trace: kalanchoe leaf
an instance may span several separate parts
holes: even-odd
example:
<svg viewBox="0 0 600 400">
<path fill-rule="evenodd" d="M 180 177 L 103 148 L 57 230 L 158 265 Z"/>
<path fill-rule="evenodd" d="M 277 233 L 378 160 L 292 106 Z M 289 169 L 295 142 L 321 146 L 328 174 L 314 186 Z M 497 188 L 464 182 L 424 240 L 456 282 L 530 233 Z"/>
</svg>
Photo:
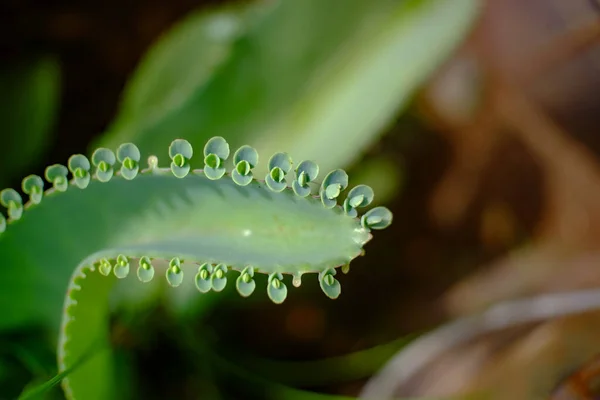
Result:
<svg viewBox="0 0 600 400">
<path fill-rule="evenodd" d="M 205 160 L 205 169 L 216 169 L 222 168 L 223 161 L 215 154 L 210 153 L 206 156 L 204 162 Z"/>
<path fill-rule="evenodd" d="M 206 164 L 203 170 L 203 171 L 206 177 L 212 180 L 217 180 L 221 178 L 225 175 L 226 171 L 227 170 L 223 167 L 215 168 L 208 167 Z"/>
<path fill-rule="evenodd" d="M 217 136 L 208 140 L 204 148 L 204 154 L 205 158 L 208 154 L 213 154 L 217 155 L 219 159 L 224 160 L 228 158 L 230 154 L 230 150 L 229 145 L 223 137 Z"/>
<path fill-rule="evenodd" d="M 344 204 L 344 208 L 346 215 L 350 216 L 348 217 L 356 218 L 358 215 L 357 209 L 350 207 L 347 209 L 346 210 L 347 205 L 345 201 Z"/>
<path fill-rule="evenodd" d="M 157 170 L 145 172 L 143 178 L 127 182 L 116 173 L 115 181 L 106 185 L 91 183 L 87 190 L 70 190 L 65 193 L 54 193 L 38 207 L 31 207 L 31 218 L 25 218 L 16 224 L 15 237 L 0 243 L 8 250 L 27 227 L 35 227 L 35 220 L 51 229 L 57 220 L 68 213 L 74 220 L 86 215 L 91 218 L 92 236 L 80 234 L 85 227 L 69 230 L 73 240 L 82 244 L 71 249 L 79 252 L 76 258 L 82 260 L 73 275 L 67 304 L 75 310 L 72 294 L 82 287 L 83 282 L 103 290 L 102 299 L 119 278 L 123 279 L 131 273 L 131 260 L 124 255 L 135 257 L 140 263 L 136 269 L 138 279 L 143 282 L 151 281 L 156 272 L 149 258 L 140 258 L 141 254 L 159 258 L 182 256 L 189 263 L 211 262 L 219 265 L 215 268 L 208 264 L 198 270 L 195 283 L 200 292 L 225 291 L 228 269 L 246 270 L 236 278 L 236 288 L 242 296 L 250 296 L 256 289 L 254 273 L 269 275 L 267 294 L 277 305 L 285 300 L 289 289 L 282 278 L 287 274 L 292 275 L 291 283 L 296 287 L 301 284 L 300 273 L 316 273 L 348 263 L 359 255 L 363 246 L 371 237 L 369 230 L 362 227 L 360 218 L 347 218 L 342 207 L 326 210 L 318 199 L 298 197 L 290 192 L 275 194 L 261 182 L 253 182 L 245 187 L 239 187 L 227 176 L 217 183 L 197 174 L 180 180 L 163 168 L 158 168 L 157 157 L 152 157 L 149 164 Z M 285 176 L 291 167 L 291 159 L 272 156 L 270 176 L 274 183 L 297 182 L 299 187 L 316 186 L 310 181 L 317 175 L 316 164 L 303 163 L 297 180 Z M 183 261 L 172 259 L 168 269 L 160 269 L 171 286 L 184 285 Z M 333 273 L 322 273 L 319 279 L 324 292 L 334 299 L 341 291 Z M 234 156 L 238 162 L 234 168 L 240 176 L 250 176 L 255 160 L 242 159 L 243 151 Z M 350 194 L 347 207 L 353 209 L 364 204 L 372 196 L 355 188 Z M 338 188 L 324 190 L 329 197 L 336 197 L 347 183 L 332 174 L 328 178 L 329 186 Z M 368 227 L 380 227 L 386 224 L 386 216 L 370 213 L 362 222 Z M 180 142 L 179 153 L 175 144 L 171 148 L 171 161 L 179 167 L 187 162 Z M 141 217 L 142 226 L 138 221 L 129 227 L 125 224 L 113 224 L 130 215 Z M 71 169 L 86 168 L 84 159 L 73 157 L 68 164 Z M 102 305 L 94 301 L 94 289 L 80 297 L 93 307 Z M 55 238 L 47 235 L 50 242 L 37 244 L 28 242 L 40 251 L 53 245 Z M 102 161 L 102 153 L 96 153 L 96 163 L 103 162 L 109 157 L 117 158 L 114 153 L 106 152 Z M 100 195 L 103 200 L 90 210 L 88 202 Z M 301 244 L 303 251 L 289 251 L 291 242 Z M 13 219 L 0 219 L 1 225 L 13 225 Z M 66 337 L 70 334 L 69 321 L 65 318 Z M 94 330 L 102 329 L 103 322 L 99 320 Z M 106 161 L 104 171 L 113 167 Z M 98 255 L 108 258 L 99 263 Z M 95 241 L 97 230 L 102 240 Z M 110 279 L 101 279 L 102 274 L 109 275 Z M 106 214 L 113 221 L 107 225 Z M 118 257 L 117 248 L 125 254 Z M 33 305 L 25 305 L 35 312 Z M 63 173 L 69 170 L 59 166 Z M 189 239 L 180 240 L 181 234 Z M 124 157 L 122 147 L 119 156 Z"/>
<path fill-rule="evenodd" d="M 176 257 L 169 262 L 169 266 L 166 272 L 166 278 L 168 283 L 173 287 L 178 287 L 182 283 L 184 274 L 181 268 L 181 260 Z"/>
<path fill-rule="evenodd" d="M 150 259 L 145 256 L 140 258 L 138 267 L 137 271 L 137 275 L 139 280 L 144 283 L 150 282 L 154 278 L 155 271 Z"/>
<path fill-rule="evenodd" d="M 350 264 L 348 263 L 349 264 L 344 264 L 341 268 L 342 273 L 344 274 L 348 274 L 350 270 Z"/>
<path fill-rule="evenodd" d="M 254 273 L 268 275 L 267 294 L 275 304 L 285 302 L 289 290 L 282 277 L 290 273 L 293 286 L 300 286 L 302 273 L 319 273 L 320 286 L 329 297 L 336 298 L 341 292 L 334 269 L 356 258 L 371 237 L 369 230 L 362 227 L 360 219 L 347 217 L 340 206 L 328 211 L 317 198 L 303 198 L 291 193 L 275 194 L 261 182 L 253 182 L 245 187 L 239 187 L 228 176 L 217 182 L 207 179 L 199 172 L 180 180 L 164 168 L 158 168 L 157 157 L 149 157 L 150 170 L 146 170 L 143 177 L 127 182 L 117 173 L 114 182 L 104 185 L 93 183 L 85 190 L 71 190 L 59 194 L 50 189 L 50 198 L 37 207 L 22 207 L 22 201 L 15 191 L 4 191 L 0 199 L 11 209 L 31 208 L 30 217 L 14 224 L 17 228 L 0 245 L 6 262 L 17 260 L 22 249 L 10 256 L 13 245 L 24 241 L 33 253 L 56 247 L 56 235 L 43 236 L 47 241 L 27 240 L 36 222 L 51 230 L 64 216 L 87 223 L 63 232 L 71 234 L 70 241 L 80 245 L 69 248 L 74 260 L 82 260 L 73 272 L 59 266 L 52 271 L 57 277 L 71 275 L 64 304 L 58 369 L 67 371 L 96 337 L 95 333 L 106 331 L 111 302 L 107 300 L 118 279 L 128 277 L 132 267 L 130 256 L 138 260 L 137 277 L 142 282 L 151 282 L 156 272 L 149 257 L 156 257 L 165 262 L 172 258 L 167 269 L 161 270 L 170 286 L 183 286 L 183 261 L 173 257 L 182 256 L 190 265 L 207 261 L 219 265 L 203 264 L 196 275 L 195 284 L 200 292 L 225 291 L 228 270 L 243 270 L 236 280 L 236 288 L 242 296 L 250 296 L 256 288 Z M 270 175 L 272 182 L 284 185 L 292 161 L 286 156 L 272 156 Z M 257 159 L 249 148 L 236 152 L 234 170 L 242 177 L 249 177 Z M 107 360 L 102 359 L 97 363 L 87 364 L 82 373 L 75 373 L 79 393 L 95 394 L 104 386 L 102 382 L 86 393 L 85 380 Z M 171 162 L 178 168 L 186 165 L 191 152 L 183 140 L 170 146 Z M 317 175 L 316 164 L 303 163 L 296 183 L 299 188 L 307 187 Z M 136 148 L 122 146 L 118 153 L 126 170 L 139 159 Z M 74 156 L 68 162 L 76 177 L 82 178 L 89 173 L 87 160 Z M 355 189 L 351 192 L 347 209 L 362 206 L 371 195 Z M 111 164 L 117 157 L 113 152 L 97 153 L 93 162 L 104 163 L 103 172 L 113 169 Z M 330 197 L 337 196 L 346 182 L 330 177 L 324 191 Z M 371 213 L 363 221 L 364 225 L 379 227 L 386 223 L 386 215 Z M 30 302 L 20 303 L 19 309 L 36 316 L 36 305 L 46 300 L 39 296 Z M 12 315 L 8 324 L 0 318 L 0 328 L 23 323 L 20 315 Z M 16 221 L 0 216 L 0 230 Z M 34 178 L 24 185 L 26 191 L 35 191 Z M 22 265 L 27 276 L 34 272 L 26 262 Z M 302 252 L 290 248 L 290 243 L 300 244 Z M 69 172 L 66 167 L 58 166 L 58 175 Z M 219 168 L 223 167 L 220 157 L 212 153 Z M 64 392 L 73 387 L 67 380 Z M 101 197 L 91 209 L 90 201 Z M 134 216 L 133 224 L 123 223 Z M 115 398 L 109 393 L 102 398 Z M 75 336 L 77 343 L 69 343 Z M 185 298 L 191 294 L 184 290 Z"/>
<path fill-rule="evenodd" d="M 169 156 L 172 160 L 171 165 L 171 169 L 173 173 L 176 177 L 181 178 L 185 177 L 189 172 L 191 168 L 190 161 L 193 155 L 193 149 L 191 145 L 187 140 L 181 139 L 175 139 L 171 144 L 169 148 Z"/>
<path fill-rule="evenodd" d="M 251 169 L 255 168 L 259 160 L 259 156 L 257 151 L 252 146 L 244 145 L 239 148 L 235 153 L 233 159 L 233 163 L 235 167 L 242 161 L 246 161 Z"/>
<path fill-rule="evenodd" d="M 341 292 L 341 286 L 339 282 L 334 277 L 336 270 L 332 268 L 330 268 L 320 273 L 319 274 L 319 280 L 320 286 L 323 291 L 329 298 L 334 299 L 338 298 Z"/>
<path fill-rule="evenodd" d="M 45 173 L 45 177 L 48 182 L 53 184 L 53 187 L 58 191 L 63 192 L 67 190 L 69 184 L 68 177 L 68 169 L 63 165 L 59 164 L 55 164 L 46 168 Z"/>
<path fill-rule="evenodd" d="M 292 182 L 292 187 L 295 193 L 299 196 L 304 197 L 308 196 L 311 192 L 311 188 L 308 184 L 316 179 L 318 175 L 319 171 L 319 166 L 314 162 L 309 160 L 305 160 L 298 165 L 296 169 L 296 179 Z"/>
<path fill-rule="evenodd" d="M 175 139 L 169 147 L 169 157 L 172 159 L 178 154 L 182 155 L 185 159 L 190 160 L 193 156 L 193 148 L 187 140 L 183 139 Z"/>
<path fill-rule="evenodd" d="M 281 169 L 285 174 L 289 173 L 292 167 L 292 159 L 287 153 L 281 152 L 273 154 L 268 163 L 268 169 L 271 170 L 277 167 Z"/>
<path fill-rule="evenodd" d="M 348 206 L 352 208 L 356 208 L 361 206 L 363 203 L 365 199 L 365 196 L 361 194 L 348 198 Z"/>
<path fill-rule="evenodd" d="M 30 175 L 22 180 L 22 189 L 25 194 L 29 195 L 29 200 L 34 204 L 39 204 L 43 198 L 44 188 L 44 182 L 42 178 L 36 175 Z"/>
<path fill-rule="evenodd" d="M 223 165 L 225 160 L 229 157 L 230 151 L 229 145 L 223 137 L 217 136 L 208 140 L 204 148 L 204 161 L 205 165 L 204 169 L 204 173 L 209 179 L 216 180 L 221 178 L 225 174 L 226 170 Z"/>
<path fill-rule="evenodd" d="M 302 283 L 302 277 L 303 273 L 299 271 L 297 271 L 293 273 L 293 276 L 292 283 L 294 287 L 300 287 Z"/>
<path fill-rule="evenodd" d="M 370 205 L 374 198 L 374 192 L 372 188 L 366 185 L 358 185 L 349 191 L 347 198 L 349 199 L 349 203 L 353 208 L 364 207 Z"/>
<path fill-rule="evenodd" d="M 215 268 L 211 275 L 211 283 L 212 289 L 216 292 L 220 292 L 225 288 L 227 281 L 226 272 L 227 274 L 227 266 L 224 264 L 218 264 Z"/>
<path fill-rule="evenodd" d="M 247 167 L 250 165 L 245 161 L 240 161 L 236 167 L 232 172 L 231 177 L 234 182 L 240 186 L 246 186 L 251 183 L 253 179 L 253 175 L 251 171 Z M 244 173 L 240 172 L 241 169 Z"/>
<path fill-rule="evenodd" d="M 0 204 L 7 208 L 8 215 L 11 219 L 16 220 L 20 219 L 22 215 L 23 211 L 23 204 L 22 199 L 19 193 L 13 189 L 3 189 L 0 193 Z"/>
<path fill-rule="evenodd" d="M 211 264 L 203 263 L 199 268 L 197 273 L 195 277 L 195 283 L 197 288 L 201 293 L 205 293 L 209 292 L 212 288 L 212 283 L 211 276 L 213 268 Z"/>
<path fill-rule="evenodd" d="M 97 178 L 100 182 L 108 182 L 112 177 L 114 173 L 114 165 L 116 162 L 116 157 L 113 151 L 109 149 L 105 148 L 98 148 L 92 155 L 92 163 L 96 169 L 95 174 Z"/>
<path fill-rule="evenodd" d="M 297 166 L 296 171 L 297 175 L 301 175 L 299 174 L 302 173 L 306 176 L 304 184 L 302 181 L 303 186 L 308 183 L 315 181 L 318 176 L 319 172 L 319 168 L 318 164 L 313 161 L 309 160 L 304 160 Z"/>
<path fill-rule="evenodd" d="M 120 169 L 121 175 L 124 178 L 128 180 L 134 179 L 137 175 L 139 171 L 139 164 L 141 157 L 140 151 L 137 146 L 132 143 L 125 143 L 120 146 L 117 150 L 116 155 L 118 161 L 122 164 Z"/>
<path fill-rule="evenodd" d="M 70 157 L 68 161 L 68 168 L 71 172 L 73 176 L 75 184 L 81 189 L 85 189 L 88 185 L 91 177 L 89 172 L 91 167 L 90 163 L 87 157 L 81 154 L 77 154 Z"/>
<path fill-rule="evenodd" d="M 244 176 L 248 176 L 251 174 L 251 170 L 252 168 L 249 162 L 245 160 L 242 160 L 238 162 L 238 163 L 235 167 L 235 172 L 236 172 L 240 175 Z"/>
<path fill-rule="evenodd" d="M 113 270 L 114 275 L 118 278 L 121 279 L 126 278 L 128 275 L 130 270 L 130 266 L 129 261 L 127 257 L 123 255 L 118 255 L 117 260 Z"/>
<path fill-rule="evenodd" d="M 247 186 L 253 179 L 252 169 L 255 168 L 258 163 L 258 152 L 250 146 L 244 145 L 238 149 L 234 155 L 233 160 L 234 168 L 231 175 L 234 182 L 241 186 Z"/>
<path fill-rule="evenodd" d="M 302 197 L 306 197 L 311 194 L 312 190 L 308 184 L 308 177 L 305 172 L 301 172 L 297 174 L 297 179 L 292 182 L 292 186 L 293 190 L 298 196 Z"/>
<path fill-rule="evenodd" d="M 265 181 L 269 189 L 275 192 L 282 192 L 287 186 L 287 184 L 285 180 L 279 181 L 273 178 L 274 173 L 276 175 L 277 170 L 281 170 L 279 169 L 274 169 L 276 170 L 272 170 L 265 178 Z M 272 172 L 275 171 L 275 173 Z"/>
<path fill-rule="evenodd" d="M 282 192 L 287 186 L 285 177 L 288 174 L 292 167 L 292 161 L 290 157 L 287 153 L 275 153 L 270 159 L 268 165 L 269 172 L 265 178 L 265 182 L 270 189 L 275 192 Z"/>
<path fill-rule="evenodd" d="M 278 183 L 280 183 L 284 181 L 286 173 L 279 167 L 273 167 L 275 168 L 271 169 L 270 174 L 271 179 Z"/>
<path fill-rule="evenodd" d="M 368 206 L 373 201 L 374 197 L 374 192 L 372 188 L 366 185 L 359 185 L 350 190 L 344 203 L 343 207 L 346 214 L 352 217 L 356 217 L 357 213 L 356 208 Z"/>
<path fill-rule="evenodd" d="M 348 185 L 348 175 L 344 170 L 340 169 L 336 169 L 327 174 L 322 184 L 322 188 L 325 188 L 333 184 L 338 184 L 341 188 L 341 190 L 345 190 Z"/>
<path fill-rule="evenodd" d="M 254 270 L 252 266 L 247 266 L 242 272 L 239 276 L 236 281 L 236 288 L 239 294 L 243 297 L 249 297 L 254 291 L 256 287 L 256 283 L 253 278 L 254 276 Z"/>
<path fill-rule="evenodd" d="M 342 190 L 342 186 L 341 185 L 337 183 L 332 183 L 334 184 L 331 184 L 326 187 L 324 192 L 326 197 L 329 199 L 335 199 L 340 195 Z"/>
<path fill-rule="evenodd" d="M 333 208 L 337 203 L 337 198 L 341 193 L 341 192 L 347 188 L 348 184 L 348 175 L 343 169 L 338 169 L 332 171 L 326 176 L 321 185 L 321 188 L 319 192 L 323 205 L 327 208 Z"/>
<path fill-rule="evenodd" d="M 110 260 L 105 258 L 101 260 L 100 260 L 98 268 L 99 271 L 102 275 L 107 276 L 109 275 L 112 269 L 112 265 Z"/>
<path fill-rule="evenodd" d="M 147 160 L 148 168 L 152 170 L 156 170 L 158 167 L 158 157 L 154 155 L 150 155 Z"/>
<path fill-rule="evenodd" d="M 307 174 L 303 171 L 299 172 L 298 173 L 296 183 L 301 187 L 306 187 L 308 183 L 309 179 Z"/>
<path fill-rule="evenodd" d="M 280 304 L 284 302 L 287 296 L 287 288 L 283 281 L 283 275 L 277 272 L 269 275 L 268 282 L 267 293 L 270 299 L 276 304 Z"/>
<path fill-rule="evenodd" d="M 393 216 L 391 212 L 387 207 L 380 206 L 370 210 L 362 216 L 361 221 L 362 226 L 368 229 L 372 229 L 379 230 L 387 228 L 392 222 Z"/>
</svg>

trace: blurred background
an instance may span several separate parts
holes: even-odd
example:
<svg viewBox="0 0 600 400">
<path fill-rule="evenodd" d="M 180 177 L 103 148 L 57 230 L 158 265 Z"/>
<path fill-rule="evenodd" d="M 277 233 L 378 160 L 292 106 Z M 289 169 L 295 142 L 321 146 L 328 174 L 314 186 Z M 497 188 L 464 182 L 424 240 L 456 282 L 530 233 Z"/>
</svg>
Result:
<svg viewBox="0 0 600 400">
<path fill-rule="evenodd" d="M 198 149 L 211 136 L 222 135 L 235 146 L 248 143 L 263 153 L 288 150 L 295 160 L 311 157 L 325 169 L 346 168 L 353 183 L 367 183 L 375 189 L 377 205 L 386 205 L 394 212 L 394 225 L 378 234 L 346 275 L 338 275 L 344 291 L 334 302 L 304 284 L 282 306 L 227 298 L 204 314 L 197 332 L 209 329 L 226 353 L 248 352 L 253 358 L 236 361 L 273 382 L 339 396 L 360 396 L 371 376 L 417 335 L 469 315 L 478 315 L 498 303 L 552 293 L 571 294 L 600 287 L 600 134 L 600 4 L 592 0 L 400 0 L 126 1 L 92 2 L 5 0 L 0 7 L 0 116 L 0 184 L 19 188 L 21 178 L 78 153 L 89 154 L 96 147 L 134 141 L 145 154 L 156 154 L 164 160 L 170 140 L 184 136 Z M 473 332 L 472 341 L 458 345 L 445 335 L 438 336 L 439 349 L 427 363 L 390 366 L 370 390 L 378 396 L 465 396 L 485 392 L 491 398 L 534 399 L 600 399 L 600 304 L 581 302 L 578 312 L 529 321 L 483 335 Z M 186 360 L 184 344 L 174 343 L 158 315 L 136 322 L 153 331 L 153 340 L 120 342 L 140 371 L 139 398 L 217 398 L 224 388 L 196 370 L 180 371 L 178 365 Z M 4 369 L 4 381 L 22 387 L 34 374 L 16 360 Z M 333 358 L 383 345 L 350 363 Z M 268 398 L 267 394 L 244 391 L 233 398 Z M 52 366 L 52 352 L 38 352 Z M 327 358 L 331 363 L 304 363 Z"/>
</svg>

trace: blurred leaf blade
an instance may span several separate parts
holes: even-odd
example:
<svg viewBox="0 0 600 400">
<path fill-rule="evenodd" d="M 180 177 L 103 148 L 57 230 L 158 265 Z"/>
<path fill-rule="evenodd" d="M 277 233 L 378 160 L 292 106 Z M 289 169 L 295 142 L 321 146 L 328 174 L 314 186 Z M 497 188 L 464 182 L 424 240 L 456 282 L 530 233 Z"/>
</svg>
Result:
<svg viewBox="0 0 600 400">
<path fill-rule="evenodd" d="M 0 119 L 2 126 L 3 151 L 0 160 L 0 168 L 3 172 L 0 178 L 6 180 L 19 175 L 34 159 L 42 154 L 55 123 L 60 101 L 61 78 L 60 67 L 57 60 L 51 57 L 45 57 L 25 64 L 19 63 L 7 67 L 0 71 L 0 89 L 3 95 L 0 101 Z"/>
<path fill-rule="evenodd" d="M 273 153 L 279 148 L 294 149 L 290 153 L 300 159 L 314 158 L 327 169 L 347 166 L 356 160 L 365 148 L 372 144 L 396 115 L 408 102 L 413 94 L 424 81 L 446 58 L 463 36 L 473 17 L 477 2 L 470 0 L 461 0 L 452 2 L 410 0 L 393 4 L 376 28 L 356 38 L 353 45 L 343 48 L 306 91 L 310 95 L 299 98 L 295 105 L 260 138 L 257 147 Z M 285 132 L 277 142 L 271 139 L 278 132 Z"/>
<path fill-rule="evenodd" d="M 126 141 L 136 142 L 143 152 L 165 156 L 165 144 L 178 137 L 184 137 L 199 149 L 213 135 L 225 136 L 234 148 L 250 142 L 266 158 L 270 153 L 287 149 L 296 160 L 311 158 L 319 162 L 324 170 L 345 165 L 353 161 L 382 131 L 419 85 L 444 59 L 465 34 L 476 13 L 478 0 L 459 0 L 451 3 L 441 0 L 376 0 L 328 1 L 307 0 L 301 2 L 287 1 L 260 3 L 260 13 L 246 13 L 248 31 L 233 42 L 230 57 L 213 70 L 213 75 L 195 90 L 187 90 L 189 97 L 157 119 L 125 118 L 125 107 L 121 112 L 118 121 L 97 144 L 113 148 Z M 144 85 L 151 87 L 157 83 L 148 79 Z M 168 33 L 163 40 L 163 47 L 170 41 Z M 177 86 L 187 78 L 180 74 Z M 264 160 L 256 171 L 264 172 Z M 142 82 L 135 74 L 131 82 Z"/>
<path fill-rule="evenodd" d="M 147 124 L 155 124 L 171 113 L 176 112 L 185 102 L 190 100 L 196 92 L 201 90 L 217 68 L 230 57 L 232 44 L 245 30 L 245 19 L 256 10 L 252 8 L 244 9 L 227 8 L 222 10 L 194 12 L 174 27 L 151 48 L 139 65 L 136 72 L 130 80 L 122 97 L 120 114 L 115 122 L 115 126 L 133 120 L 140 120 Z"/>
</svg>

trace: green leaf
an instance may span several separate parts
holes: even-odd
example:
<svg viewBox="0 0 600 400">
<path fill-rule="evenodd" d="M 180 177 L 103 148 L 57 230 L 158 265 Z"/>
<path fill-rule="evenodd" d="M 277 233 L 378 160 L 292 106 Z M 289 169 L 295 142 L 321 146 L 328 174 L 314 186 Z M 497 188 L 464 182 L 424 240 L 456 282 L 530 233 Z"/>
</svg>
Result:
<svg viewBox="0 0 600 400">
<path fill-rule="evenodd" d="M 324 170 L 342 167 L 355 161 L 365 148 L 374 142 L 422 83 L 446 58 L 464 36 L 477 11 L 478 0 L 405 0 L 306 0 L 297 1 L 267 2 L 259 12 L 246 12 L 247 29 L 229 48 L 228 56 L 203 80 L 190 78 L 191 66 L 208 62 L 203 56 L 213 45 L 198 33 L 198 47 L 176 52 L 178 27 L 163 38 L 160 46 L 172 49 L 170 62 L 177 76 L 145 74 L 143 68 L 137 71 L 127 92 L 131 98 L 140 89 L 156 93 L 166 80 L 173 88 L 186 85 L 186 91 L 180 91 L 177 106 L 167 106 L 155 115 L 134 114 L 123 106 L 115 123 L 101 140 L 100 145 L 115 148 L 120 142 L 134 141 L 143 152 L 164 156 L 164 146 L 177 137 L 185 137 L 196 147 L 213 135 L 227 136 L 234 148 L 248 142 L 263 155 L 286 149 L 295 160 L 309 159 L 317 161 Z M 208 20 L 196 19 L 182 22 L 185 26 L 204 25 Z M 255 170 L 258 175 L 266 174 L 266 166 L 264 162 Z M 150 66 L 155 58 L 151 52 L 142 65 Z M 203 27 L 197 27 L 197 32 L 204 32 Z"/>
<path fill-rule="evenodd" d="M 108 295 L 118 278 L 112 274 L 106 277 L 101 274 L 97 270 L 93 272 L 86 268 L 77 269 L 73 279 L 70 283 L 66 298 L 65 321 L 61 330 L 61 337 L 58 348 L 59 376 L 64 376 L 63 387 L 69 399 L 111 399 L 116 398 L 113 354 L 110 348 L 109 334 L 109 306 Z"/>
<path fill-rule="evenodd" d="M 1 135 L 0 156 L 0 185 L 15 176 L 21 174 L 28 165 L 35 162 L 35 158 L 41 155 L 48 144 L 48 140 L 56 119 L 60 97 L 60 69 L 56 60 L 52 58 L 42 58 L 33 62 L 24 64 L 20 63 L 8 66 L 0 70 L 0 124 Z"/>
<path fill-rule="evenodd" d="M 39 203 L 23 208 L 17 192 L 5 188 L 2 206 L 21 210 L 8 219 L 6 231 L 0 234 L 0 308 L 4 309 L 0 324 L 0 330 L 39 323 L 56 329 L 63 304 L 62 299 L 74 267 L 92 255 L 99 274 L 122 278 L 132 276 L 141 281 L 150 280 L 137 271 L 142 256 L 142 266 L 154 258 L 171 261 L 173 269 L 151 275 L 155 280 L 159 276 L 168 278 L 173 286 L 179 286 L 181 276 L 195 277 L 180 266 L 185 261 L 227 266 L 223 271 L 212 271 L 211 286 L 214 291 L 223 290 L 224 274 L 229 268 L 241 272 L 251 265 L 258 272 L 278 277 L 268 291 L 277 302 L 284 301 L 287 291 L 279 274 L 317 273 L 346 264 L 362 253 L 362 247 L 371 237 L 368 228 L 361 227 L 361 221 L 344 214 L 339 207 L 324 207 L 319 197 L 299 197 L 293 190 L 275 191 L 263 183 L 255 180 L 242 186 L 229 176 L 214 179 L 201 170 L 192 171 L 184 177 L 176 176 L 170 167 L 161 168 L 154 164 L 133 176 L 117 174 L 107 181 L 99 177 L 100 164 L 88 174 L 93 177 L 83 190 L 77 184 L 77 179 L 67 180 L 66 168 L 58 164 L 53 167 L 65 181 L 65 190 L 48 189 Z M 144 158 L 134 145 L 126 145 L 117 152 L 123 166 L 132 157 L 139 160 Z M 292 162 L 284 152 L 272 158 L 272 166 L 287 169 Z M 365 222 L 381 227 L 391 220 L 391 214 L 376 214 Z M 347 181 L 347 175 L 337 169 L 326 181 Z M 207 142 L 218 143 L 219 157 L 229 157 L 222 149 L 229 148 L 224 140 Z M 55 180 L 55 174 L 47 174 L 47 181 Z"/>
<path fill-rule="evenodd" d="M 71 374 L 95 356 L 102 355 L 98 350 L 107 350 L 107 348 L 90 348 L 86 354 L 85 351 L 80 359 L 73 362 L 71 367 L 57 374 L 48 380 L 41 382 L 36 382 L 40 380 L 32 382 L 23 390 L 18 399 L 19 400 L 29 400 L 47 398 L 42 396 L 47 394 L 52 389 Z M 91 329 L 88 333 L 95 334 Z"/>
<path fill-rule="evenodd" d="M 175 175 L 171 168 L 159 168 L 154 165 L 132 178 L 119 174 L 106 183 L 94 178 L 82 191 L 73 179 L 68 190 L 48 192 L 41 203 L 26 210 L 26 216 L 19 221 L 13 220 L 0 241 L 0 264 L 18 266 L 8 278 L 13 278 L 11 290 L 31 290 L 36 282 L 48 284 L 44 278 L 64 279 L 69 274 L 63 310 L 58 352 L 59 372 L 68 371 L 94 346 L 109 347 L 109 316 L 115 303 L 113 286 L 126 284 L 129 292 L 149 283 L 140 273 L 130 273 L 132 264 L 144 269 L 157 268 L 163 269 L 153 277 L 155 282 L 170 283 L 172 290 L 182 285 L 191 267 L 200 271 L 187 282 L 195 282 L 200 296 L 207 291 L 203 282 L 210 280 L 210 288 L 217 293 L 223 291 L 228 282 L 227 274 L 232 270 L 242 274 L 252 270 L 269 276 L 266 291 L 274 303 L 281 304 L 289 294 L 282 274 L 319 273 L 324 292 L 330 297 L 337 298 L 342 288 L 333 277 L 336 268 L 363 254 L 363 247 L 372 237 L 368 229 L 361 228 L 361 220 L 346 215 L 340 208 L 324 207 L 319 198 L 298 196 L 293 190 L 273 191 L 262 182 L 240 185 L 228 176 L 213 180 L 200 170 L 182 177 Z M 63 386 L 68 398 L 76 399 L 99 398 L 114 398 L 120 388 L 111 351 L 95 356 L 64 379 Z M 12 318 L 33 318 L 43 302 L 47 308 L 58 306 L 49 290 L 40 293 L 27 291 L 28 300 Z M 291 162 L 286 153 L 277 153 L 271 160 L 271 166 L 288 170 Z M 347 175 L 339 170 L 329 175 L 328 182 L 347 181 Z M 255 289 L 235 283 L 241 295 L 249 295 Z M 127 155 L 139 159 L 141 155 L 133 145 L 127 147 Z M 0 296 L 0 307 L 11 309 L 10 298 Z M 37 224 L 53 227 L 51 233 L 37 229 Z M 23 277 L 26 272 L 37 278 L 31 282 Z M 248 285 L 252 276 L 246 276 L 242 281 Z M 70 273 L 69 266 L 75 266 L 75 272 Z"/>
<path fill-rule="evenodd" d="M 230 58 L 233 44 L 247 28 L 247 20 L 252 18 L 247 15 L 259 10 L 252 7 L 244 9 L 230 7 L 222 10 L 207 11 L 203 10 L 192 13 L 163 36 L 148 52 L 137 68 L 124 91 L 119 114 L 114 123 L 115 127 L 124 126 L 126 130 L 141 125 L 155 125 L 179 112 L 203 88 L 213 75 L 216 69 Z M 117 146 L 106 146 L 113 149 Z M 121 134 L 120 138 L 127 137 Z"/>
</svg>

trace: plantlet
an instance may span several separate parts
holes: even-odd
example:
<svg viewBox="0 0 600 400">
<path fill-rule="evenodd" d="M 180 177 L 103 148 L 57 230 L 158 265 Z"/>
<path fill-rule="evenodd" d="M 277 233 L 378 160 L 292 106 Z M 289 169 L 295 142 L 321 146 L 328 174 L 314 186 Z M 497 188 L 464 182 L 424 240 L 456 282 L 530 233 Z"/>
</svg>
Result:
<svg viewBox="0 0 600 400">
<path fill-rule="evenodd" d="M 315 273 L 323 293 L 334 299 L 340 295 L 341 285 L 335 278 L 337 266 L 346 272 L 350 261 L 363 253 L 363 246 L 372 238 L 371 231 L 389 226 L 393 216 L 386 207 L 376 207 L 359 217 L 357 209 L 368 206 L 375 195 L 368 186 L 360 185 L 351 189 L 342 203 L 337 203 L 348 184 L 348 175 L 340 169 L 329 172 L 318 185 L 319 166 L 311 161 L 303 161 L 294 168 L 287 153 L 276 153 L 268 161 L 268 174 L 263 178 L 254 176 L 253 171 L 259 161 L 259 154 L 250 146 L 242 146 L 233 154 L 230 174 L 226 168 L 230 153 L 229 145 L 221 136 L 207 141 L 203 151 L 204 169 L 195 171 L 190 167 L 194 152 L 188 141 L 177 139 L 169 146 L 170 168 L 159 168 L 157 156 L 149 156 L 147 168 L 141 169 L 141 152 L 131 143 L 121 145 L 116 152 L 103 148 L 96 150 L 90 159 L 80 154 L 70 157 L 67 166 L 55 165 L 46 168 L 45 179 L 53 186 L 44 192 L 44 181 L 37 175 L 23 179 L 22 191 L 30 197 L 26 205 L 15 189 L 4 189 L 0 194 L 0 203 L 7 208 L 8 219 L 0 217 L 0 253 L 4 268 L 24 266 L 27 274 L 39 273 L 42 278 L 56 279 L 63 272 L 75 267 L 68 284 L 61 325 L 58 353 L 59 369 L 65 371 L 77 363 L 95 346 L 108 346 L 109 295 L 116 282 L 134 274 L 142 284 L 162 278 L 172 287 L 180 286 L 185 278 L 193 279 L 198 292 L 222 291 L 230 279 L 241 296 L 250 296 L 256 289 L 255 274 L 264 274 L 268 277 L 265 289 L 273 303 L 282 303 L 289 293 L 283 275 L 291 275 L 293 286 L 300 286 L 303 274 Z M 63 386 L 68 398 L 115 398 L 112 382 L 112 354 L 106 351 L 94 356 L 64 379 Z M 35 293 L 34 284 L 17 280 L 16 286 Z"/>
</svg>

